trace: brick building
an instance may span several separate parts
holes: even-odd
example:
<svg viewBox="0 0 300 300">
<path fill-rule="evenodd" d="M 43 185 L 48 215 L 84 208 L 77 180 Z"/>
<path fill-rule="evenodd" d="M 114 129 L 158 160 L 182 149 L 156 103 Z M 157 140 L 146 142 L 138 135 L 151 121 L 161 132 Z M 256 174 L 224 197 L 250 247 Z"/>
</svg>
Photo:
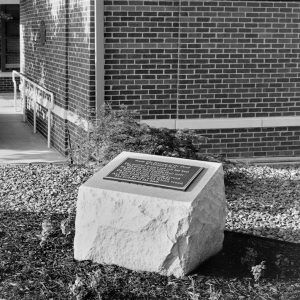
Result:
<svg viewBox="0 0 300 300">
<path fill-rule="evenodd" d="M 34 1 L 20 0 L 21 54 L 21 71 L 26 77 L 54 94 L 54 107 L 51 114 L 51 143 L 63 153 L 67 147 L 69 133 L 72 139 L 78 111 L 98 107 L 108 101 L 115 110 L 122 104 L 139 111 L 141 121 L 154 126 L 173 128 L 193 128 L 209 138 L 203 150 L 209 153 L 222 153 L 229 157 L 300 156 L 300 1 L 238 0 L 103 0 L 44 0 Z M 47 125 L 43 106 L 39 104 L 37 124 L 38 130 L 45 134 Z M 33 112 L 28 108 L 27 114 L 30 121 Z"/>
</svg>

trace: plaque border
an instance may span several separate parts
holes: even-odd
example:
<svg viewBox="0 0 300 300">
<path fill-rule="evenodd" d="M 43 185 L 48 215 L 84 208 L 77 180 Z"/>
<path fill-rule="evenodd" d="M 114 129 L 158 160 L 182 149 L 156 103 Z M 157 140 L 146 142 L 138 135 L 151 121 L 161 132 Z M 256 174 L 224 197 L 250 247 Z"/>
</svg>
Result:
<svg viewBox="0 0 300 300">
<path fill-rule="evenodd" d="M 180 187 L 165 185 L 167 184 L 150 183 L 134 180 L 126 179 L 122 179 L 110 176 L 111 172 L 112 173 L 119 167 L 129 159 L 134 159 L 148 161 L 161 162 L 157 160 L 155 160 L 140 158 L 127 157 L 119 164 L 105 176 L 102 178 L 105 180 L 111 180 L 121 182 L 133 183 L 141 185 L 151 186 L 164 188 L 166 189 L 170 189 L 182 191 L 186 191 L 187 189 L 198 176 L 201 173 L 206 169 L 203 167 L 176 163 L 163 162 L 161 163 L 166 163 L 186 166 L 195 167 L 199 168 L 195 173 L 184 186 Z"/>
</svg>

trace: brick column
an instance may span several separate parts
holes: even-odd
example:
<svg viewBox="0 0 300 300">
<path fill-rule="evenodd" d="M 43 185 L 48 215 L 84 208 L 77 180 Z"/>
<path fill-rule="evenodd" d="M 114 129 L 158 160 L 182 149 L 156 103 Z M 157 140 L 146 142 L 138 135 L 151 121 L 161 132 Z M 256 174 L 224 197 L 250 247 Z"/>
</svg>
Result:
<svg viewBox="0 0 300 300">
<path fill-rule="evenodd" d="M 104 104 L 104 67 L 105 63 L 104 58 L 104 42 L 105 44 L 104 35 L 104 1 L 95 1 L 95 23 L 96 21 L 95 30 L 95 53 L 96 59 L 95 57 L 96 63 L 96 106 L 97 112 Z"/>
</svg>

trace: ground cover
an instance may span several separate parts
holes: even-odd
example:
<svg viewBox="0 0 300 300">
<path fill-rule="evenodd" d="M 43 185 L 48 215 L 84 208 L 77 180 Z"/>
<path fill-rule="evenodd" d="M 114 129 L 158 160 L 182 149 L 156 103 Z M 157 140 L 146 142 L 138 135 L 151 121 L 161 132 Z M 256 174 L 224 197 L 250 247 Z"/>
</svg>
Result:
<svg viewBox="0 0 300 300">
<path fill-rule="evenodd" d="M 77 262 L 73 260 L 74 212 L 78 187 L 95 172 L 93 167 L 57 165 L 0 166 L 0 299 L 163 299 L 300 299 L 300 196 L 300 168 L 281 168 L 233 166 L 226 172 L 226 195 L 228 202 L 228 214 L 223 251 L 200 266 L 191 276 L 181 279 L 143 272 L 134 272 L 115 266 L 103 266 L 87 262 Z"/>
</svg>

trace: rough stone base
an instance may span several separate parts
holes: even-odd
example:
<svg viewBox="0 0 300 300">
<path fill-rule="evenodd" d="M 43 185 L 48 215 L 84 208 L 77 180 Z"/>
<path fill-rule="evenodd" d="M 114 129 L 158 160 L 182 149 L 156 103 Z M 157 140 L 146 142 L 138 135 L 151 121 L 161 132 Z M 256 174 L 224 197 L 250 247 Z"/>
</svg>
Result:
<svg viewBox="0 0 300 300">
<path fill-rule="evenodd" d="M 78 260 L 90 260 L 104 264 L 114 264 L 138 271 L 151 271 L 166 275 L 174 275 L 179 277 L 191 272 L 204 260 L 220 251 L 222 247 L 225 222 L 225 198 L 223 176 L 223 172 L 221 164 L 194 161 L 128 153 L 123 153 L 80 187 L 77 204 L 76 227 L 74 246 L 74 257 Z M 103 180 L 105 175 L 127 157 L 131 157 L 203 166 L 206 170 L 185 192 L 156 187 Z"/>
</svg>

